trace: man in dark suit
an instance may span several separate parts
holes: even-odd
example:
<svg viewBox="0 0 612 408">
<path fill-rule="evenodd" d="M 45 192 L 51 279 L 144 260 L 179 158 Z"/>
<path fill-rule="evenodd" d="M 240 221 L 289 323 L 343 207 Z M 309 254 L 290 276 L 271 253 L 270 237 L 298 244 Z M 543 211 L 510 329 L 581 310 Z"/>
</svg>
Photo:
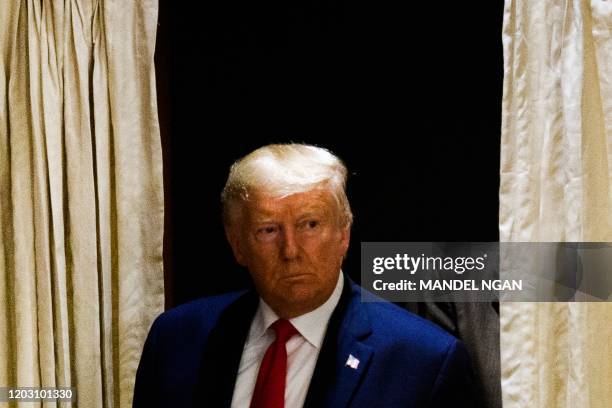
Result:
<svg viewBox="0 0 612 408">
<path fill-rule="evenodd" d="M 352 215 L 345 191 L 347 169 L 338 158 L 326 150 L 309 145 L 290 144 L 264 146 L 233 164 L 222 196 L 226 234 L 238 262 L 249 269 L 256 290 L 229 294 L 198 300 L 162 314 L 154 323 L 147 339 L 137 374 L 134 398 L 134 407 L 328 407 L 476 407 L 468 354 L 459 341 L 436 326 L 389 303 L 383 302 L 361 303 L 361 289 L 341 273 L 341 265 L 349 244 Z"/>
</svg>

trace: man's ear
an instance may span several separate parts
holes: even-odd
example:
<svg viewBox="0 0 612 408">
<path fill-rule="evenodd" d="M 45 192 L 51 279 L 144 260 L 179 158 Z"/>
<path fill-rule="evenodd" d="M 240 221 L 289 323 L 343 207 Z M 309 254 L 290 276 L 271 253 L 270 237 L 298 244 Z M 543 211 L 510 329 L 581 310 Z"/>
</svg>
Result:
<svg viewBox="0 0 612 408">
<path fill-rule="evenodd" d="M 347 225 L 343 226 L 341 230 L 341 234 L 340 238 L 342 251 L 343 251 L 343 256 L 346 256 L 348 249 L 350 241 L 351 229 L 351 225 L 349 222 Z"/>
<path fill-rule="evenodd" d="M 246 261 L 246 256 L 242 244 L 241 239 L 235 228 L 229 227 L 231 226 L 226 226 L 225 231 L 227 239 L 232 249 L 235 258 L 238 263 L 242 266 L 247 266 Z"/>
</svg>

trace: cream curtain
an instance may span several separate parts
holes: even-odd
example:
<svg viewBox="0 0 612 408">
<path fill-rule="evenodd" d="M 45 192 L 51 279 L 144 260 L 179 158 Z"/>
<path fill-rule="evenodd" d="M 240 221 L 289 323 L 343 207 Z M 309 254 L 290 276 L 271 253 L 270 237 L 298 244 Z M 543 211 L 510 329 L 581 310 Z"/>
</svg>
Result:
<svg viewBox="0 0 612 408">
<path fill-rule="evenodd" d="M 130 407 L 135 372 L 149 324 L 163 308 L 162 238 L 163 220 L 162 165 L 157 114 L 153 62 L 157 17 L 157 0 L 0 0 L 0 386 L 76 386 L 79 407 Z M 24 408 L 43 404 L 23 403 Z"/>
<path fill-rule="evenodd" d="M 504 54 L 504 84 L 500 200 L 500 241 L 575 241 L 612 241 L 612 0 L 506 0 L 503 32 Z M 543 407 L 608 408 L 612 406 L 612 303 L 506 303 L 501 305 L 502 392 L 505 408 Z"/>
</svg>

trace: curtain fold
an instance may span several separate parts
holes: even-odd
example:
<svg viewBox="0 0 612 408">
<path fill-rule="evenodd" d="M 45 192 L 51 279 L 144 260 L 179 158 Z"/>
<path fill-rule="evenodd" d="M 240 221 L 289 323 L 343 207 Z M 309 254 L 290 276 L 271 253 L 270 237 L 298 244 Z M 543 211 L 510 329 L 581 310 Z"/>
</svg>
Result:
<svg viewBox="0 0 612 408">
<path fill-rule="evenodd" d="M 503 33 L 504 55 L 504 91 L 502 113 L 501 179 L 500 190 L 500 240 L 520 242 L 612 242 L 612 2 L 604 0 L 505 0 Z M 612 305 L 608 303 L 502 303 L 501 308 L 501 341 L 502 387 L 504 407 L 611 407 L 612 401 Z"/>
<path fill-rule="evenodd" d="M 157 1 L 145 0 L 132 2 L 98 0 L 34 1 L 0 1 L 0 268 L 0 386 L 76 386 L 79 406 L 96 407 L 130 406 L 134 377 L 144 340 L 153 318 L 163 310 L 162 238 L 163 234 L 163 192 L 161 147 L 158 124 L 153 63 L 157 17 Z"/>
</svg>

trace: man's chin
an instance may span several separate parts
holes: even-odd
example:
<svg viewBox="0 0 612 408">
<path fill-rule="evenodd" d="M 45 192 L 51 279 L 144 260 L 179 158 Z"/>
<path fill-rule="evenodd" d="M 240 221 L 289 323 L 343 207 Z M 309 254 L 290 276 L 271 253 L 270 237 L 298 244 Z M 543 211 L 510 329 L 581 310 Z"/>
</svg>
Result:
<svg viewBox="0 0 612 408">
<path fill-rule="evenodd" d="M 302 278 L 296 278 L 290 279 L 283 282 L 283 293 L 284 291 L 283 299 L 285 299 L 287 303 L 307 303 L 316 298 L 319 291 L 317 285 L 314 285 L 312 281 L 306 277 Z"/>
<path fill-rule="evenodd" d="M 315 309 L 325 302 L 326 298 L 318 286 L 314 285 L 306 279 L 303 280 L 297 279 L 286 282 L 283 289 L 283 295 L 277 305 L 281 310 L 276 310 L 277 314 L 282 317 L 289 318 L 300 316 Z"/>
</svg>

